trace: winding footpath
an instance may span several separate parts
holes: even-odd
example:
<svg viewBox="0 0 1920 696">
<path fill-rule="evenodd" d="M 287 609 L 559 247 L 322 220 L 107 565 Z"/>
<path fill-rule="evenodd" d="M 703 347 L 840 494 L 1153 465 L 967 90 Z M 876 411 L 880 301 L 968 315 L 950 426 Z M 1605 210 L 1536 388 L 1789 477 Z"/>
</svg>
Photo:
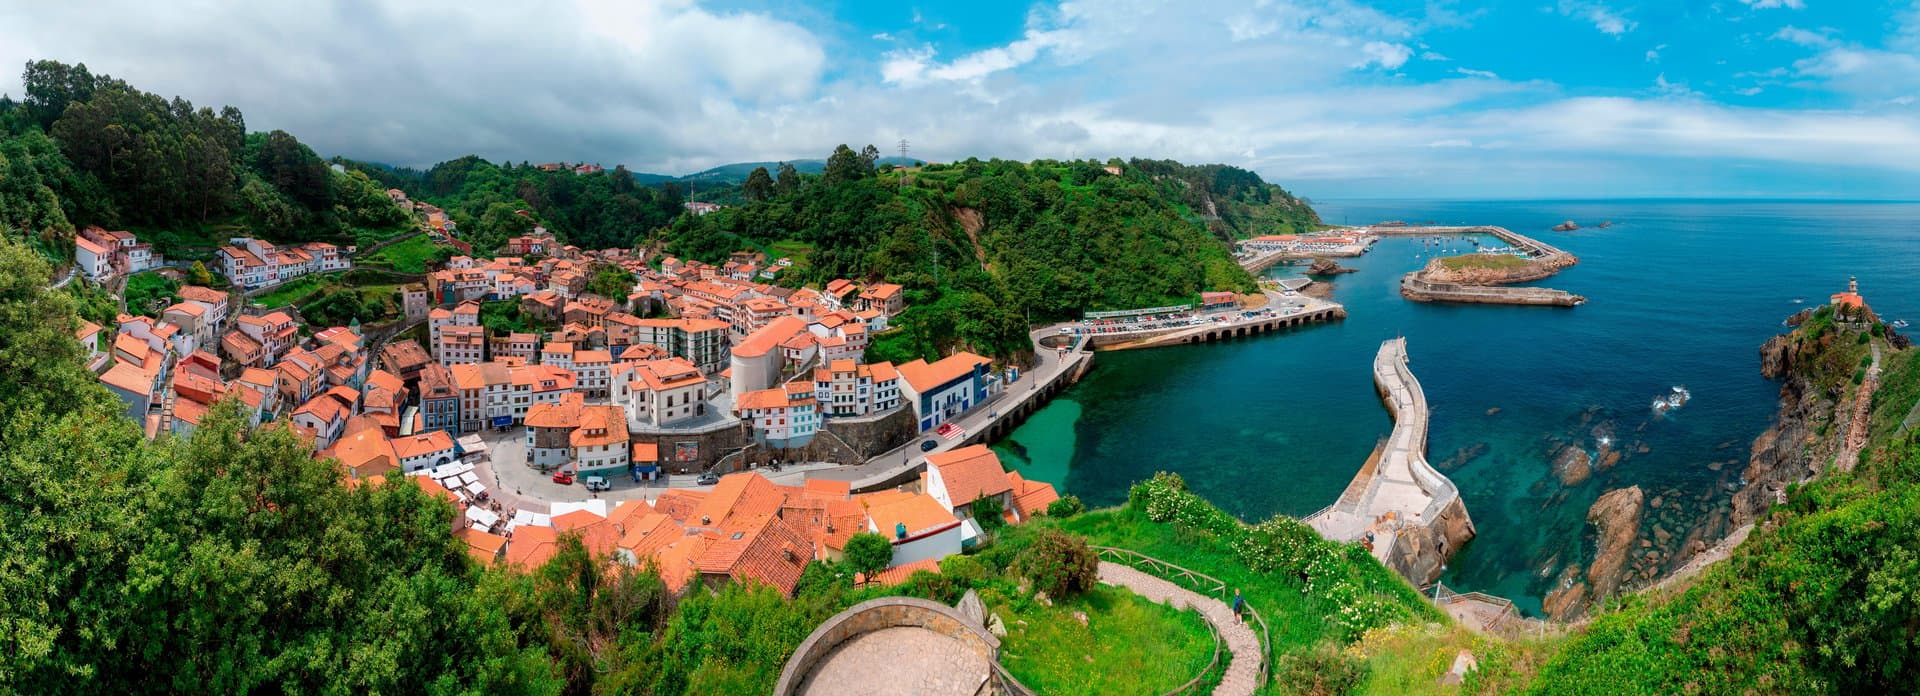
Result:
<svg viewBox="0 0 1920 696">
<path fill-rule="evenodd" d="M 1250 627 L 1238 619 L 1224 602 L 1189 590 L 1174 583 L 1122 564 L 1100 561 L 1098 571 L 1099 582 L 1125 588 L 1150 601 L 1195 609 L 1219 634 L 1233 657 L 1221 681 L 1212 693 L 1216 696 L 1251 696 L 1258 686 L 1262 658 L 1259 638 Z"/>
</svg>

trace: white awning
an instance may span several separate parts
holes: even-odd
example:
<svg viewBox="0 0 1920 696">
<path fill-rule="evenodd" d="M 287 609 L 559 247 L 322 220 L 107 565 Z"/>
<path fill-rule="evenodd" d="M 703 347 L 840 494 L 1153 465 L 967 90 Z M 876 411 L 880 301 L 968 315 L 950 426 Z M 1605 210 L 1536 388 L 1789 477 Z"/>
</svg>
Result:
<svg viewBox="0 0 1920 696">
<path fill-rule="evenodd" d="M 465 516 L 469 519 L 474 521 L 476 525 L 486 528 L 490 528 L 496 523 L 500 521 L 500 515 L 481 507 L 468 507 Z"/>
</svg>

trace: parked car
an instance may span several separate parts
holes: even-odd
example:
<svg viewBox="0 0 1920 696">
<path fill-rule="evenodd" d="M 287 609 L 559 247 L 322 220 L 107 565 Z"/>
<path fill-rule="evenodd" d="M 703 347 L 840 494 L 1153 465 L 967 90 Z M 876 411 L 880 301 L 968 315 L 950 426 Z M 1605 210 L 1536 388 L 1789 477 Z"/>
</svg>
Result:
<svg viewBox="0 0 1920 696">
<path fill-rule="evenodd" d="M 720 477 L 716 474 L 708 472 L 710 473 L 703 473 L 698 479 L 698 485 L 715 485 L 719 483 Z"/>
<path fill-rule="evenodd" d="M 574 482 L 574 476 L 571 472 L 564 471 L 556 471 L 552 476 L 552 481 L 559 484 L 570 485 Z"/>
<path fill-rule="evenodd" d="M 933 440 L 926 440 L 921 443 L 919 447 L 922 452 L 928 452 L 937 447 L 937 442 Z"/>
<path fill-rule="evenodd" d="M 586 488 L 591 491 L 603 491 L 610 490 L 611 486 L 609 481 L 601 476 L 589 476 L 582 479 Z"/>
</svg>

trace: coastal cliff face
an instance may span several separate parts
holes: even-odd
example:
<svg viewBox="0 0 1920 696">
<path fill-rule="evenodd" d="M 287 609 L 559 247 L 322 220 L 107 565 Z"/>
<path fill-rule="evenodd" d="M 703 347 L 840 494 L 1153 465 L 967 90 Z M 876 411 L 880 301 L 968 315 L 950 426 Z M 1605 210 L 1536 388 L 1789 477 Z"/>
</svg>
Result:
<svg viewBox="0 0 1920 696">
<path fill-rule="evenodd" d="M 1645 493 L 1637 486 L 1607 491 L 1588 509 L 1587 520 L 1596 529 L 1596 547 L 1594 559 L 1582 576 L 1577 565 L 1569 565 L 1560 575 L 1555 589 L 1543 598 L 1543 610 L 1554 620 L 1566 621 L 1582 617 L 1591 605 L 1616 593 L 1627 579 L 1631 554 L 1645 543 L 1639 533 L 1645 510 Z"/>
<path fill-rule="evenodd" d="M 1778 501 L 1787 484 L 1804 480 L 1816 473 L 1816 464 L 1832 456 L 1838 445 L 1838 438 L 1821 436 L 1833 419 L 1837 405 L 1831 396 L 1817 386 L 1809 368 L 1813 360 L 1809 352 L 1829 347 L 1819 342 L 1796 341 L 1791 335 L 1774 336 L 1761 349 L 1762 374 L 1769 378 L 1781 380 L 1780 407 L 1773 424 L 1753 441 L 1748 465 L 1741 476 L 1746 485 L 1733 496 L 1730 526 L 1736 527 L 1752 522 Z"/>
</svg>

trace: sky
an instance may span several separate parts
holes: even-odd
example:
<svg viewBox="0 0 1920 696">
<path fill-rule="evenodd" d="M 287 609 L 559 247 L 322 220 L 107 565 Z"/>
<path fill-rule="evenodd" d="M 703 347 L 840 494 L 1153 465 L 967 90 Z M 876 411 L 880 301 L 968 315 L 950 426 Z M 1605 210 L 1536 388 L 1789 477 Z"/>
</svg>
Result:
<svg viewBox="0 0 1920 696">
<path fill-rule="evenodd" d="M 8 2 L 0 7 L 0 66 L 44 58 L 84 64 L 148 91 L 242 109 L 252 130 L 288 130 L 325 155 L 420 167 L 472 153 L 492 160 L 593 162 L 678 175 L 730 162 L 824 157 L 836 144 L 875 144 L 892 155 L 903 138 L 917 159 L 1162 157 L 1247 167 L 1303 196 L 1327 198 L 1607 198 L 1632 197 L 1920 198 L 1920 0 L 1538 0 L 1511 2 L 1432 0 L 1098 0 L 1094 2 L 750 0 L 559 0 L 541 3 L 351 0 L 280 3 L 203 0 L 185 6 L 140 1 Z M 19 73 L 0 71 L 0 92 L 21 95 Z"/>
</svg>

